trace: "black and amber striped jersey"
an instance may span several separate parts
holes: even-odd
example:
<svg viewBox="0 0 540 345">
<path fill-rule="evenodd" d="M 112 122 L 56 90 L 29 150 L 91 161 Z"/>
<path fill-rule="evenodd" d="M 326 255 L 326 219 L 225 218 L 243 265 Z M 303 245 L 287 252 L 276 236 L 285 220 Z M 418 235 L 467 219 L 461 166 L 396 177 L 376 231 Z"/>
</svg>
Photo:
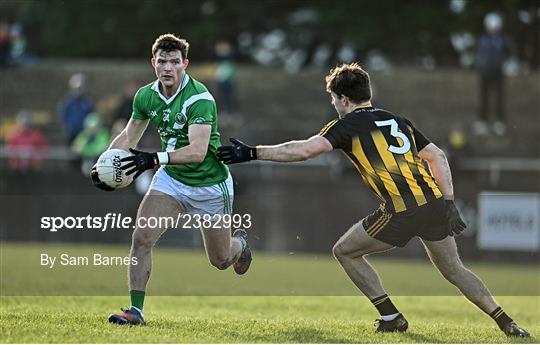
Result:
<svg viewBox="0 0 540 345">
<path fill-rule="evenodd" d="M 354 165 L 367 185 L 383 200 L 385 209 L 390 212 L 402 212 L 425 204 L 443 196 L 428 168 L 417 153 L 431 142 L 405 118 L 396 116 L 385 110 L 368 105 L 357 108 L 340 119 L 333 120 L 318 133 L 327 139 L 335 149 L 339 148 L 344 152 Z"/>
</svg>

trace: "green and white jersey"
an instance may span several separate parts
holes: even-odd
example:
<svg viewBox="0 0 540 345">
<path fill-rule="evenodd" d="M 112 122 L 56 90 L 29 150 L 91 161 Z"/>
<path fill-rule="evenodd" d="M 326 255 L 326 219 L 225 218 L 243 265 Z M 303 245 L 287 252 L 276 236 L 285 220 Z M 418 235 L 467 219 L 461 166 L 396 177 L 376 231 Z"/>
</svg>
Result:
<svg viewBox="0 0 540 345">
<path fill-rule="evenodd" d="M 193 163 L 178 165 L 167 165 L 164 170 L 173 178 L 185 184 L 192 186 L 207 186 L 217 184 L 227 179 L 229 173 L 227 166 L 217 159 L 217 149 L 220 145 L 220 136 L 217 130 L 217 110 L 215 100 L 204 85 L 192 78 L 186 73 L 175 95 L 167 99 L 160 93 L 158 80 L 139 89 L 134 98 L 132 118 L 140 120 L 150 119 L 151 123 L 157 128 L 161 139 L 163 151 L 171 151 L 189 145 L 188 132 L 188 127 L 193 124 L 207 124 L 211 126 L 211 133 L 208 150 L 205 159 L 200 163 Z"/>
</svg>

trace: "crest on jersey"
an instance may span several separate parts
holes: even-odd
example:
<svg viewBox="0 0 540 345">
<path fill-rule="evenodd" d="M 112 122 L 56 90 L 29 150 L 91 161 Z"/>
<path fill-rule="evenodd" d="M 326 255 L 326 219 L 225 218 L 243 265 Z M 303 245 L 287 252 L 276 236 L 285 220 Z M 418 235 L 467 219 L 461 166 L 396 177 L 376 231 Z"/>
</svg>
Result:
<svg viewBox="0 0 540 345">
<path fill-rule="evenodd" d="M 185 114 L 178 112 L 180 113 L 176 113 L 175 118 L 175 122 L 182 126 L 187 122 L 187 116 Z"/>
</svg>

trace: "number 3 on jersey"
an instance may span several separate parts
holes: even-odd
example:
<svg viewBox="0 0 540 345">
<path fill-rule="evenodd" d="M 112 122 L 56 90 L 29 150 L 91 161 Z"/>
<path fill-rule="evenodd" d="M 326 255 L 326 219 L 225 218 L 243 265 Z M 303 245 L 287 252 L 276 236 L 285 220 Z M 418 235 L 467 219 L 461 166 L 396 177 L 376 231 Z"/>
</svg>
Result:
<svg viewBox="0 0 540 345">
<path fill-rule="evenodd" d="M 398 138 L 403 142 L 402 146 L 395 146 L 391 145 L 388 147 L 388 151 L 398 154 L 404 154 L 410 150 L 410 142 L 406 135 L 398 130 L 398 125 L 395 119 L 380 121 L 374 121 L 378 128 L 379 127 L 390 126 L 390 133 L 393 137 Z"/>
</svg>

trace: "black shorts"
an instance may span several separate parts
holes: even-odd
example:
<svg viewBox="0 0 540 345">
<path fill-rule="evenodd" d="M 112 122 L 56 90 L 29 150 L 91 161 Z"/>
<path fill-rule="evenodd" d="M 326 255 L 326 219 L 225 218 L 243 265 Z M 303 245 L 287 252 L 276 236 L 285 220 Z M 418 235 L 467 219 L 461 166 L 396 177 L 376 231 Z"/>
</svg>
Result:
<svg viewBox="0 0 540 345">
<path fill-rule="evenodd" d="M 402 247 L 406 245 L 413 237 L 418 236 L 423 239 L 429 241 L 439 241 L 449 236 L 448 224 L 445 213 L 445 203 L 442 197 L 439 199 L 413 209 L 397 213 L 391 213 L 386 210 L 383 205 L 374 212 L 363 219 L 362 224 L 366 232 L 371 236 L 381 241 L 395 246 Z"/>
</svg>

